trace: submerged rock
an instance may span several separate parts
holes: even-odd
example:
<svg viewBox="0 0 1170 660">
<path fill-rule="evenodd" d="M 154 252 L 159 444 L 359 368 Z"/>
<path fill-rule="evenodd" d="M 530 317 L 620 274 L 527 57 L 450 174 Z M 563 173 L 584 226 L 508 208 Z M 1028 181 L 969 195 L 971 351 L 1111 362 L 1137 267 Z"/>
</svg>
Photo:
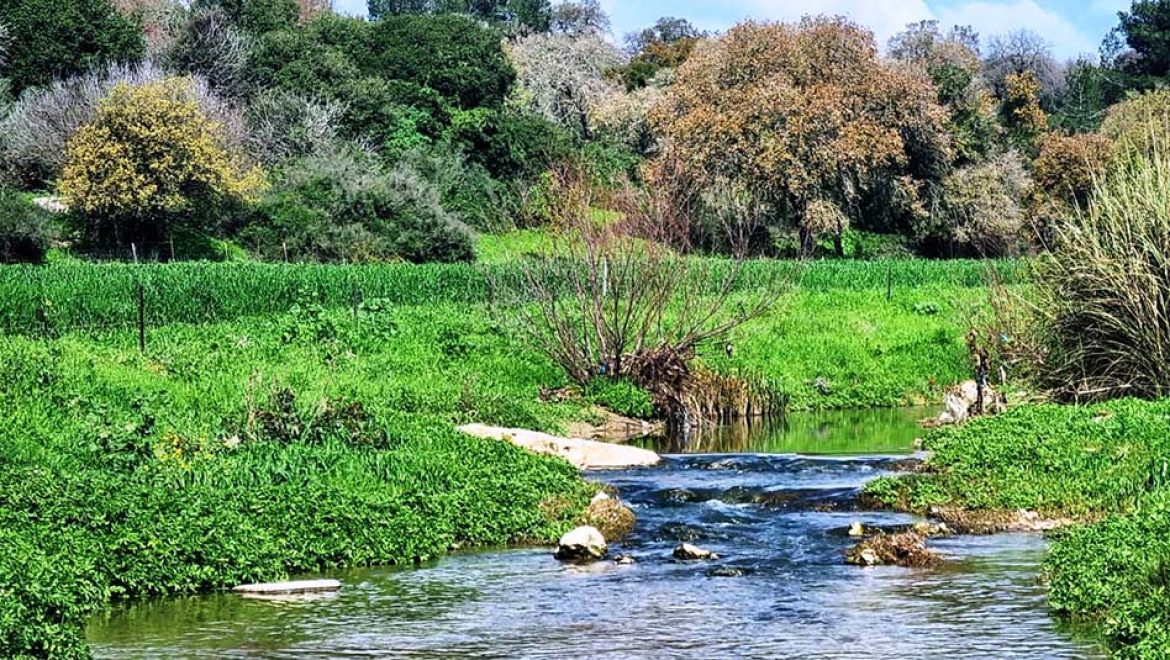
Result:
<svg viewBox="0 0 1170 660">
<path fill-rule="evenodd" d="M 718 554 L 687 543 L 683 543 L 676 547 L 673 553 L 673 558 L 683 561 L 691 561 L 714 560 L 719 558 Z"/>
<path fill-rule="evenodd" d="M 975 510 L 956 507 L 932 507 L 930 515 L 943 521 L 941 525 L 951 533 L 986 535 L 1001 533 L 1028 532 L 1048 532 L 1076 523 L 1073 519 L 1065 517 L 1048 517 L 1038 512 L 1029 510 Z"/>
<path fill-rule="evenodd" d="M 555 556 L 556 559 L 567 562 L 587 563 L 603 559 L 608 552 L 608 547 L 605 537 L 598 529 L 588 526 L 580 526 L 561 537 Z"/>
<path fill-rule="evenodd" d="M 535 453 L 562 458 L 580 469 L 611 469 L 651 466 L 661 463 L 661 456 L 651 451 L 629 446 L 572 438 L 565 438 L 528 430 L 493 427 L 477 424 L 459 427 L 459 431 L 475 437 L 507 441 Z"/>
<path fill-rule="evenodd" d="M 729 566 L 718 566 L 707 571 L 706 575 L 709 577 L 729 577 L 727 578 L 744 577 L 751 572 L 747 569 Z"/>
<path fill-rule="evenodd" d="M 633 556 L 629 555 L 624 555 L 615 559 L 614 562 L 617 565 L 621 565 L 625 566 L 632 565 L 636 564 L 636 560 Z"/>
<path fill-rule="evenodd" d="M 949 536 L 954 534 L 945 522 L 936 523 L 926 522 L 919 522 L 911 526 L 910 531 L 925 538 L 944 536 Z"/>
<path fill-rule="evenodd" d="M 907 567 L 931 566 L 942 560 L 939 556 L 925 547 L 923 536 L 910 532 L 897 534 L 879 534 L 863 540 L 846 553 L 846 563 L 861 566 L 892 565 Z"/>
<path fill-rule="evenodd" d="M 585 525 L 597 528 L 608 541 L 618 541 L 629 535 L 634 529 L 636 522 L 636 517 L 632 510 L 617 499 L 606 496 L 606 499 L 594 499 L 587 509 L 584 515 Z"/>
</svg>

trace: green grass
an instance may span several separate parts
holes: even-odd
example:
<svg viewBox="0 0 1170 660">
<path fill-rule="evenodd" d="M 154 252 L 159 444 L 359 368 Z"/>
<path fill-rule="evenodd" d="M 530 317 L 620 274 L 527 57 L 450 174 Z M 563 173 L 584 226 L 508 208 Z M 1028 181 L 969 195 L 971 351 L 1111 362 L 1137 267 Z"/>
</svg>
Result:
<svg viewBox="0 0 1170 660">
<path fill-rule="evenodd" d="M 39 341 L 16 337 L 0 338 L 0 525 L 0 656 L 84 657 L 81 621 L 112 599 L 192 593 L 338 566 L 407 563 L 439 557 L 454 545 L 470 547 L 553 540 L 571 525 L 592 494 L 573 468 L 562 461 L 530 455 L 505 443 L 472 439 L 453 432 L 453 422 L 474 421 L 552 429 L 576 408 L 540 403 L 538 383 L 557 383 L 558 373 L 505 339 L 500 329 L 456 307 L 382 311 L 368 310 L 356 324 L 348 313 L 303 309 L 292 315 L 207 326 L 170 326 L 152 333 L 149 356 L 139 355 L 131 331 Z"/>
<path fill-rule="evenodd" d="M 964 426 L 939 430 L 926 438 L 932 452 L 929 474 L 875 481 L 866 487 L 870 494 L 920 510 L 935 505 L 955 505 L 971 509 L 996 510 L 1036 509 L 1051 516 L 1067 516 L 1099 521 L 1057 534 L 1047 565 L 1054 608 L 1068 617 L 1097 623 L 1122 657 L 1165 658 L 1170 651 L 1170 610 L 1165 607 L 1170 594 L 1170 401 L 1152 402 L 1121 400 L 1086 407 L 1047 405 L 1017 407 L 1000 416 L 975 420 Z"/>
<path fill-rule="evenodd" d="M 646 393 L 618 384 L 594 385 L 577 401 L 545 403 L 540 392 L 569 385 L 564 372 L 527 346 L 513 316 L 489 305 L 486 271 L 504 282 L 520 280 L 514 261 L 484 266 L 406 266 L 342 267 L 247 264 L 97 265 L 73 263 L 37 268 L 0 268 L 0 319 L 11 334 L 0 334 L 0 609 L 0 655 L 83 655 L 80 621 L 113 599 L 197 592 L 335 566 L 411 562 L 441 555 L 450 547 L 551 540 L 571 523 L 589 496 L 588 488 L 567 464 L 454 433 L 453 425 L 474 422 L 558 432 L 599 401 L 630 414 L 646 414 Z M 799 409 L 891 405 L 936 398 L 939 387 L 966 375 L 959 309 L 977 298 L 984 265 L 976 262 L 860 264 L 759 262 L 746 271 L 737 298 L 756 296 L 767 268 L 801 277 L 801 288 L 770 313 L 735 332 L 730 360 L 720 344 L 701 347 L 701 359 L 711 368 L 746 375 L 781 389 Z M 138 352 L 134 290 L 140 280 L 147 294 L 147 354 Z"/>
<path fill-rule="evenodd" d="M 705 346 L 700 358 L 717 371 L 740 374 L 786 395 L 790 411 L 899 406 L 941 402 L 943 389 L 970 376 L 969 358 L 962 338 L 962 309 L 981 300 L 982 293 L 978 289 L 943 286 L 897 288 L 889 301 L 879 289 L 798 290 L 767 315 L 736 330 L 730 339 L 734 354 L 728 360 L 724 344 Z"/>
<path fill-rule="evenodd" d="M 348 308 L 360 300 L 402 305 L 437 303 L 484 303 L 491 299 L 494 286 L 501 295 L 523 295 L 523 266 L 511 261 L 478 265 L 426 265 L 392 264 L 364 266 L 240 263 L 184 263 L 140 265 L 63 262 L 40 266 L 0 266 L 0 333 L 55 335 L 82 328 L 133 326 L 137 320 L 137 285 L 144 287 L 147 319 L 152 327 L 174 323 L 215 323 L 245 317 L 284 313 L 296 306 L 312 303 L 331 308 Z M 981 286 L 989 267 L 998 270 L 1007 284 L 1024 275 L 1020 262 L 947 261 L 943 262 L 905 260 L 882 262 L 823 261 L 803 265 L 796 262 L 764 260 L 748 263 L 737 284 L 740 291 L 751 291 L 776 282 L 776 272 L 808 291 L 886 291 L 887 285 L 894 291 L 924 287 L 964 288 Z"/>
</svg>

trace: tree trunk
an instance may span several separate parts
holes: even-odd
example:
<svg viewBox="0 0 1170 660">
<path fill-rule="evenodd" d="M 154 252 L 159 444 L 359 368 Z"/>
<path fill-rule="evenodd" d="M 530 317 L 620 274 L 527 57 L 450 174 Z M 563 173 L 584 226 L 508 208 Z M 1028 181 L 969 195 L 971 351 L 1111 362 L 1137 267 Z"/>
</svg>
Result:
<svg viewBox="0 0 1170 660">
<path fill-rule="evenodd" d="M 805 224 L 801 224 L 799 231 L 799 248 L 798 257 L 803 260 L 813 258 L 815 251 L 815 242 L 812 230 Z"/>
</svg>

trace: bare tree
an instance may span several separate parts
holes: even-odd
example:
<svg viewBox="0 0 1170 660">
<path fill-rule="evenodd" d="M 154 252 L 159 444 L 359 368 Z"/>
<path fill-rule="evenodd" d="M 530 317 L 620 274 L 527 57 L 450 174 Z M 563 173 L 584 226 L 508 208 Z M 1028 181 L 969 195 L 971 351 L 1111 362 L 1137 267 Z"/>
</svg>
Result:
<svg viewBox="0 0 1170 660">
<path fill-rule="evenodd" d="M 986 79 L 1000 98 L 1004 97 L 1006 90 L 1006 81 L 1009 75 L 1018 75 L 1030 72 L 1035 75 L 1041 86 L 1041 101 L 1047 109 L 1057 100 L 1064 87 L 1064 67 L 1053 57 L 1050 44 L 1040 35 L 1028 30 L 1018 30 L 1009 34 L 993 36 L 990 40 L 983 67 Z"/>
<path fill-rule="evenodd" d="M 605 74 L 622 61 L 620 51 L 597 35 L 589 34 L 580 36 L 536 34 L 526 38 L 509 47 L 509 55 L 519 75 L 522 95 L 532 111 L 587 138 L 592 136 L 592 121 L 594 112 L 611 98 L 622 92 L 621 88 Z"/>
<path fill-rule="evenodd" d="M 653 394 L 659 407 L 671 415 L 696 414 L 687 403 L 695 351 L 702 343 L 722 338 L 735 328 L 768 310 L 785 289 L 775 283 L 754 280 L 750 291 L 743 290 L 747 238 L 763 223 L 764 209 L 749 196 L 729 187 L 701 194 L 682 185 L 656 185 L 651 191 L 627 186 L 611 192 L 597 188 L 583 166 L 571 165 L 554 169 L 549 195 L 554 226 L 551 257 L 524 261 L 524 285 L 520 304 L 522 324 L 538 348 L 562 367 L 574 381 L 584 384 L 596 377 L 628 378 Z M 699 213 L 716 213 L 730 243 L 743 247 L 728 259 L 701 258 L 690 253 Z"/>
</svg>

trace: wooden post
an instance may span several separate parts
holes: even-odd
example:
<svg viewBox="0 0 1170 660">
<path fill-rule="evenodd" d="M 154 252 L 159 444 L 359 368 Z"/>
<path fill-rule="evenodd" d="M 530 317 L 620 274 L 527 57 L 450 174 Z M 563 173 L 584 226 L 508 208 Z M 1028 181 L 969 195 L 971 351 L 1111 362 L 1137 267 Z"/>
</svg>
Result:
<svg viewBox="0 0 1170 660">
<path fill-rule="evenodd" d="M 131 243 L 132 255 L 133 263 L 138 264 L 138 255 L 135 243 Z"/>
<path fill-rule="evenodd" d="M 136 287 L 137 306 L 138 316 L 138 341 L 140 353 L 145 354 L 146 346 L 146 329 L 145 306 L 145 299 L 144 288 L 141 282 L 137 282 Z"/>
<path fill-rule="evenodd" d="M 887 302 L 892 301 L 892 264 L 887 261 L 887 285 L 886 298 Z"/>
<path fill-rule="evenodd" d="M 284 262 L 287 263 L 289 262 L 288 252 L 287 241 L 283 241 L 282 243 L 284 258 Z"/>
<path fill-rule="evenodd" d="M 351 304 L 353 317 L 355 322 L 358 320 L 359 306 L 361 299 L 361 291 L 358 283 L 355 279 L 352 283 L 351 296 Z"/>
<path fill-rule="evenodd" d="M 175 251 L 175 247 L 173 237 L 169 238 L 170 255 L 170 259 L 172 262 L 177 260 Z"/>
</svg>

